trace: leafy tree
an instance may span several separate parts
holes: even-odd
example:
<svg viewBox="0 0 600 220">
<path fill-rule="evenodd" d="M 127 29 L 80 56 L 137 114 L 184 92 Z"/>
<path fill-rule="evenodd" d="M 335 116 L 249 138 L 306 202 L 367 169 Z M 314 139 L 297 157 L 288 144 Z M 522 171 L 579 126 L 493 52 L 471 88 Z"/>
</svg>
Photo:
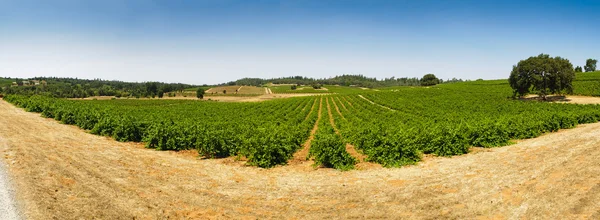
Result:
<svg viewBox="0 0 600 220">
<path fill-rule="evenodd" d="M 577 66 L 577 68 L 576 66 L 574 70 L 576 73 L 581 72 L 582 72 L 582 67 L 580 66 Z"/>
<path fill-rule="evenodd" d="M 315 89 L 321 89 L 322 87 L 322 85 L 318 83 L 316 83 L 311 86 Z"/>
<path fill-rule="evenodd" d="M 147 82 L 146 85 L 146 94 L 150 96 L 153 96 L 157 94 L 158 90 L 158 86 L 156 82 Z"/>
<path fill-rule="evenodd" d="M 161 87 L 158 91 L 158 94 L 157 94 L 159 98 L 163 98 L 164 94 L 164 92 L 162 88 Z"/>
<path fill-rule="evenodd" d="M 205 93 L 204 89 L 200 88 L 198 88 L 196 92 L 196 94 L 197 98 L 202 99 L 203 99 Z"/>
<path fill-rule="evenodd" d="M 591 72 L 596 71 L 597 64 L 597 60 L 595 59 L 587 59 L 586 62 L 586 66 L 585 64 L 584 68 L 586 72 Z"/>
<path fill-rule="evenodd" d="M 440 83 L 440 81 L 435 75 L 430 73 L 423 76 L 424 77 L 420 80 L 421 82 L 421 86 L 432 86 Z"/>
<path fill-rule="evenodd" d="M 292 85 L 291 88 L 291 90 L 296 90 L 297 88 L 297 86 L 296 85 Z"/>
<path fill-rule="evenodd" d="M 226 94 L 227 92 L 227 90 L 223 90 L 223 94 Z"/>
<path fill-rule="evenodd" d="M 523 96 L 533 91 L 537 92 L 539 96 L 545 100 L 547 95 L 565 92 L 568 93 L 572 93 L 572 82 L 575 77 L 575 73 L 572 65 L 569 60 L 559 57 L 551 57 L 547 54 L 539 54 L 541 55 L 531 57 L 525 60 L 521 60 L 518 64 L 514 66 L 509 78 L 509 83 L 513 90 L 514 97 L 519 96 Z"/>
</svg>

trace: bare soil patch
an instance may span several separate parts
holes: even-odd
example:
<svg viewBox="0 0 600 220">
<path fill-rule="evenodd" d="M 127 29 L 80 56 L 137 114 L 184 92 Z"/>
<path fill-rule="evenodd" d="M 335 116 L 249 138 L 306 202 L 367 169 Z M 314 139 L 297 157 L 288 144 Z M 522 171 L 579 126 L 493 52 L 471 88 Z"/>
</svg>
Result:
<svg viewBox="0 0 600 220">
<path fill-rule="evenodd" d="M 318 117 L 312 129 L 308 138 L 303 145 L 303 148 L 295 153 L 293 156 L 293 158 L 290 162 L 290 164 L 296 164 L 306 162 L 308 158 L 307 158 L 309 154 L 311 144 L 318 129 L 318 125 L 321 119 L 322 113 L 322 108 L 323 98 L 320 98 L 318 110 Z M 305 119 L 306 120 L 307 120 L 314 109 L 316 105 L 316 100 L 315 102 L 311 108 L 311 110 Z"/>
<path fill-rule="evenodd" d="M 371 163 L 365 161 L 366 156 L 358 152 L 355 147 L 351 144 L 350 143 L 346 143 L 345 147 L 346 151 L 347 152 L 353 157 L 359 161 L 359 164 L 355 167 L 359 168 L 376 167 L 381 167 L 380 165 Z M 334 130 L 337 135 L 341 136 L 341 134 L 336 125 L 333 116 L 329 101 L 329 99 L 326 99 L 327 110 L 329 115 L 330 123 Z M 366 164 L 371 164 L 369 165 L 364 165 Z M 330 99 L 333 101 L 333 98 Z M 339 114 L 339 109 L 338 112 Z"/>
<path fill-rule="evenodd" d="M 581 104 L 600 104 L 600 97 L 584 96 L 547 96 L 547 100 L 543 100 L 537 95 L 529 95 L 521 99 L 521 100 L 530 101 L 543 101 L 559 103 Z"/>
<path fill-rule="evenodd" d="M 228 164 L 229 159 L 203 160 L 188 155 L 140 148 L 138 144 L 117 142 L 109 138 L 89 134 L 73 126 L 62 125 L 51 119 L 40 118 L 39 114 L 28 113 L 0 100 L 0 161 L 5 163 L 16 187 L 17 198 L 24 204 L 23 210 L 28 219 L 199 219 L 213 218 L 254 219 L 276 218 L 321 219 L 341 218 L 446 219 L 600 219 L 600 205 L 600 123 L 581 125 L 576 128 L 548 134 L 538 138 L 525 140 L 513 145 L 450 158 L 434 157 L 416 165 L 402 168 L 379 168 L 342 172 L 331 169 L 307 169 L 305 164 L 283 166 L 267 169 Z"/>
</svg>

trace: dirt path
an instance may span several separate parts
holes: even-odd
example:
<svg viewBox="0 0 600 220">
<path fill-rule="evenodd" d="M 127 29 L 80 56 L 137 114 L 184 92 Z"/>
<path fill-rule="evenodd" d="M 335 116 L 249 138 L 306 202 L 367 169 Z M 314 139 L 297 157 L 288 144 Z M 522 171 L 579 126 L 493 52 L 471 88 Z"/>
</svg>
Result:
<svg viewBox="0 0 600 220">
<path fill-rule="evenodd" d="M 316 99 L 314 100 L 312 106 L 311 104 L 311 108 L 309 112 L 305 118 L 304 121 L 308 120 L 310 116 L 314 110 L 314 109 L 317 104 L 317 100 L 319 100 L 318 98 L 314 98 Z M 320 117 L 320 114 L 319 115 Z"/>
<path fill-rule="evenodd" d="M 41 118 L 38 114 L 24 112 L 0 100 L 0 136 L 5 144 L 0 153 L 17 188 L 17 198 L 24 203 L 27 219 L 115 219 L 250 218 L 285 218 L 308 219 L 339 218 L 392 218 L 396 219 L 435 218 L 471 219 L 475 217 L 505 219 L 573 219 L 577 218 L 600 219 L 600 123 L 584 125 L 533 139 L 521 141 L 517 144 L 450 158 L 431 158 L 414 166 L 390 169 L 383 168 L 342 172 L 331 169 L 305 169 L 299 164 L 266 169 L 227 164 L 225 160 L 201 160 L 188 155 L 144 149 L 138 144 L 117 142 L 107 138 L 88 134 L 75 127 L 60 124 L 53 120 Z"/>
<path fill-rule="evenodd" d="M 306 162 L 309 154 L 311 144 L 318 129 L 318 125 L 321 119 L 322 115 L 322 108 L 323 98 L 320 98 L 318 110 L 318 116 L 316 121 L 313 127 L 307 140 L 303 145 L 303 148 L 295 153 L 293 156 L 293 158 L 290 162 L 290 164 L 297 164 L 299 163 Z M 306 121 L 316 106 L 316 102 L 311 109 L 311 110 L 305 119 Z"/>
<path fill-rule="evenodd" d="M 390 108 L 376 103 L 372 101 L 361 95 L 357 95 L 361 98 L 374 105 L 376 105 L 383 108 L 387 109 L 391 111 L 395 111 L 395 110 Z"/>
<path fill-rule="evenodd" d="M 345 100 L 343 101 L 346 101 L 349 106 L 352 107 L 353 107 L 353 104 L 349 101 L 348 101 L 346 97 L 341 97 Z"/>
<path fill-rule="evenodd" d="M 345 119 L 344 115 L 341 113 L 339 108 L 337 104 L 336 103 L 335 99 L 332 97 L 331 96 L 331 101 L 333 105 L 334 106 L 336 111 L 342 119 Z"/>
<path fill-rule="evenodd" d="M 339 97 L 336 97 L 341 106 L 345 109 L 343 110 L 347 110 L 346 106 L 345 106 Z"/>
<path fill-rule="evenodd" d="M 351 144 L 350 143 L 346 143 L 345 147 L 347 152 L 353 157 L 359 161 L 359 164 L 356 165 L 356 167 L 362 169 L 371 167 L 375 167 L 379 166 L 378 164 L 368 163 L 370 162 L 365 162 L 365 160 L 366 156 L 358 152 L 355 147 Z M 337 135 L 341 136 L 341 134 L 335 123 L 329 101 L 330 100 L 326 98 L 327 109 L 330 121 L 330 123 L 334 130 Z M 339 114 L 339 109 L 338 112 Z M 340 115 L 341 117 L 341 112 Z"/>
</svg>

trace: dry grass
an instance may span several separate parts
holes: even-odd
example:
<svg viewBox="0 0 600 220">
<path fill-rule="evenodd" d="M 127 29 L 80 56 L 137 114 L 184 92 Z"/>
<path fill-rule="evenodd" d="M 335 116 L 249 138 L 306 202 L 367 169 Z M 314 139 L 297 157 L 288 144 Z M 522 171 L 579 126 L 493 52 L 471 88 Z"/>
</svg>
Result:
<svg viewBox="0 0 600 220">
<path fill-rule="evenodd" d="M 450 158 L 429 158 L 415 166 L 389 169 L 379 168 L 341 172 L 330 169 L 313 169 L 307 164 L 290 165 L 267 169 L 246 166 L 230 158 L 205 160 L 198 159 L 190 152 L 175 153 L 143 149 L 140 144 L 116 142 L 110 139 L 89 134 L 75 127 L 60 124 L 54 120 L 41 118 L 38 114 L 24 112 L 5 102 L 0 100 L 0 151 L 17 188 L 17 193 L 28 219 L 179 219 L 232 218 L 236 219 L 293 218 L 299 219 L 354 218 L 435 219 L 440 218 L 463 219 L 483 218 L 516 219 L 573 219 L 577 218 L 600 219 L 600 207 L 600 123 L 589 124 L 523 141 L 513 145 Z"/>
<path fill-rule="evenodd" d="M 257 87 L 253 86 L 224 86 L 220 87 L 216 87 L 208 89 L 206 92 L 207 95 L 215 94 L 240 94 L 244 95 L 249 94 L 265 94 L 265 92 L 264 88 Z M 223 93 L 223 91 L 226 91 L 226 93 Z"/>
<path fill-rule="evenodd" d="M 251 86 L 243 86 L 239 91 L 238 93 L 241 94 L 266 94 L 265 89 L 266 88 Z"/>
<path fill-rule="evenodd" d="M 583 104 L 600 104 L 600 97 L 582 96 L 547 96 L 547 101 L 558 103 Z M 522 100 L 529 101 L 542 101 L 539 97 L 538 95 L 529 95 L 524 98 L 522 98 Z"/>
</svg>

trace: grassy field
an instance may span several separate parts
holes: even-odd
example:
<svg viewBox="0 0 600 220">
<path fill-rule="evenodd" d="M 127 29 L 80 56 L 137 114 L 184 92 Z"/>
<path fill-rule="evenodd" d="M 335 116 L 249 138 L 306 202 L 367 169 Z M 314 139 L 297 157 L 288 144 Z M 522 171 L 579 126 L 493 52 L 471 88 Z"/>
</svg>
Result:
<svg viewBox="0 0 600 220">
<path fill-rule="evenodd" d="M 6 87 L 11 86 L 12 82 L 14 82 L 17 80 L 13 79 L 0 78 L 0 87 Z"/>
</svg>

